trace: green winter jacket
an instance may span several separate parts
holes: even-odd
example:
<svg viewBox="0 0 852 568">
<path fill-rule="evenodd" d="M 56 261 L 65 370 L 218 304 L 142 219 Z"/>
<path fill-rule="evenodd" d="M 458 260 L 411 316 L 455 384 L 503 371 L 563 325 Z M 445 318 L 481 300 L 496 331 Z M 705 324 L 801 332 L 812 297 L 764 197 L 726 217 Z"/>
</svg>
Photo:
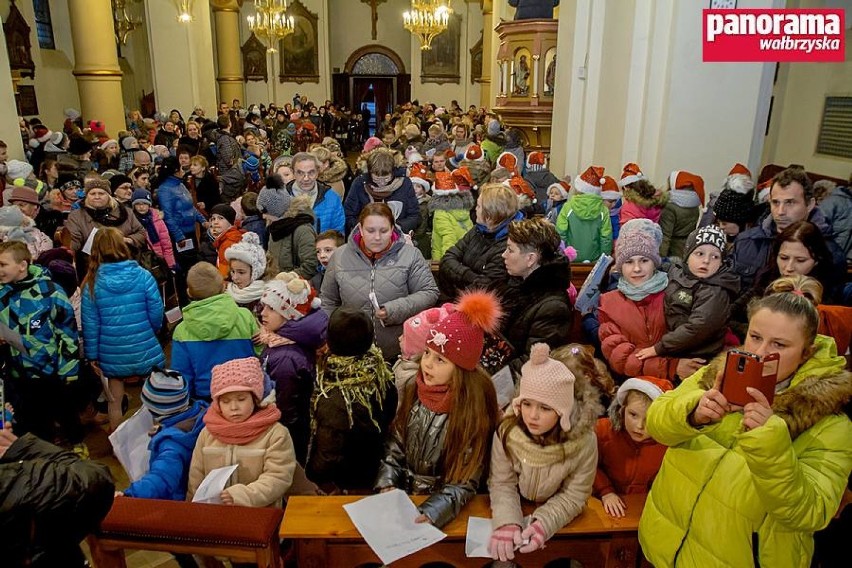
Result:
<svg viewBox="0 0 852 568">
<path fill-rule="evenodd" d="M 676 390 L 662 394 L 647 411 L 647 429 L 653 438 L 669 447 L 649 495 L 640 521 L 639 538 L 646 558 L 655 566 L 713 567 L 720 566 L 809 567 L 813 549 L 813 533 L 825 527 L 837 511 L 852 465 L 852 423 L 842 410 L 852 397 L 852 373 L 844 371 L 845 359 L 837 356 L 834 339 L 817 335 L 815 353 L 796 372 L 789 388 L 776 395 L 772 406 L 774 413 L 762 427 L 744 432 L 741 412 L 727 414 L 720 422 L 695 429 L 686 420 L 725 363 L 722 355 L 683 382 Z"/>
<path fill-rule="evenodd" d="M 663 233 L 663 238 L 660 250 L 661 256 L 683 258 L 687 238 L 697 225 L 700 213 L 700 207 L 687 208 L 679 206 L 669 201 L 662 211 L 659 223 Z"/>
<path fill-rule="evenodd" d="M 612 226 L 609 212 L 600 195 L 581 193 L 577 193 L 562 208 L 557 218 L 556 227 L 561 238 L 566 244 L 574 247 L 577 252 L 576 262 L 590 261 L 595 262 L 603 254 L 610 254 L 612 250 Z"/>
<path fill-rule="evenodd" d="M 440 260 L 449 248 L 455 245 L 467 232 L 473 228 L 473 223 L 470 217 L 470 211 L 474 205 L 474 200 L 470 191 L 445 194 L 442 190 L 436 190 L 429 204 L 429 210 L 432 214 L 431 259 Z"/>
</svg>

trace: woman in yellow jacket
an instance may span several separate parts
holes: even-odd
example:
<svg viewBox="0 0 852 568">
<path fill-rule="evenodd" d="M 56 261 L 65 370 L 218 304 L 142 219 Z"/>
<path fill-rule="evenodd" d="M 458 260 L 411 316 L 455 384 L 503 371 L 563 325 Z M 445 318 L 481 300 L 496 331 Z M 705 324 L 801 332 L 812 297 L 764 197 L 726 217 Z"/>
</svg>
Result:
<svg viewBox="0 0 852 568">
<path fill-rule="evenodd" d="M 742 408 L 731 405 L 718 389 L 725 357 L 720 357 L 684 381 L 678 389 L 662 394 L 647 411 L 647 428 L 652 437 L 669 447 L 651 491 L 640 522 L 639 537 L 645 556 L 656 566 L 734 566 L 809 567 L 813 551 L 813 533 L 825 527 L 836 513 L 852 467 L 852 423 L 843 410 L 852 397 L 852 373 L 844 371 L 845 359 L 838 356 L 832 338 L 817 335 L 818 315 L 811 299 L 818 303 L 821 291 L 813 279 L 798 277 L 774 282 L 775 289 L 788 289 L 753 301 L 749 310 L 749 328 L 743 349 L 758 355 L 779 353 L 777 390 L 771 407 L 759 390 L 748 389 L 754 401 Z"/>
</svg>

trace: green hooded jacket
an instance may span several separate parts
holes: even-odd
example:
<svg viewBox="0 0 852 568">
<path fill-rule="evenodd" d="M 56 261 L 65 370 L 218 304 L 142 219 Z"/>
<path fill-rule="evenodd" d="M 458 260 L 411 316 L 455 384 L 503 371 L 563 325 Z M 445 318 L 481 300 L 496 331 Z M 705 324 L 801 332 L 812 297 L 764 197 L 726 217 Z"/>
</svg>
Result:
<svg viewBox="0 0 852 568">
<path fill-rule="evenodd" d="M 603 254 L 610 254 L 612 250 L 612 226 L 609 211 L 600 195 L 583 193 L 577 193 L 562 208 L 557 218 L 556 227 L 560 237 L 566 245 L 573 246 L 577 252 L 576 263 L 585 261 L 594 262 Z"/>
</svg>

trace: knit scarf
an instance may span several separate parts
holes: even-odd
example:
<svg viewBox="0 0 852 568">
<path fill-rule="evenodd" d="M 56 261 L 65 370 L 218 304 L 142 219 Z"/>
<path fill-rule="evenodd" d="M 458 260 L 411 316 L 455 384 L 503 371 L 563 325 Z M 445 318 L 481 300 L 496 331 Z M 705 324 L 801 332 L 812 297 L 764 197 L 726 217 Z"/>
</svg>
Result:
<svg viewBox="0 0 852 568">
<path fill-rule="evenodd" d="M 417 395 L 420 402 L 430 410 L 438 414 L 447 414 L 453 410 L 453 400 L 449 392 L 450 388 L 450 384 L 440 385 L 427 385 L 424 380 L 422 372 L 417 372 L 416 379 Z"/>
<path fill-rule="evenodd" d="M 370 420 L 377 430 L 381 431 L 381 427 L 372 411 L 372 401 L 376 399 L 380 408 L 393 377 L 384 360 L 381 350 L 374 343 L 368 352 L 361 356 L 345 356 L 329 355 L 325 361 L 317 365 L 316 389 L 312 402 L 313 416 L 320 397 L 327 398 L 337 389 L 343 399 L 346 407 L 350 428 L 354 425 L 353 416 L 353 403 L 367 409 Z"/>
<path fill-rule="evenodd" d="M 271 331 L 262 326 L 254 338 L 258 344 L 264 345 L 270 348 L 274 348 L 286 345 L 292 345 L 296 343 L 292 340 L 280 335 L 274 331 Z"/>
<path fill-rule="evenodd" d="M 238 288 L 234 283 L 228 283 L 226 287 L 226 291 L 234 300 L 239 306 L 244 306 L 260 299 L 264 291 L 265 283 L 262 279 L 252 281 L 246 288 Z"/>
<path fill-rule="evenodd" d="M 274 405 L 268 405 L 258 409 L 245 421 L 241 423 L 233 423 L 227 420 L 220 412 L 218 401 L 214 400 L 204 415 L 204 423 L 214 438 L 224 444 L 245 445 L 250 443 L 262 435 L 275 423 L 281 418 L 281 411 Z"/>
<path fill-rule="evenodd" d="M 636 301 L 641 301 L 651 294 L 659 292 L 665 289 L 668 284 L 668 277 L 667 273 L 657 270 L 649 279 L 637 286 L 632 284 L 622 275 L 619 279 L 617 287 L 629 300 Z"/>
<path fill-rule="evenodd" d="M 154 224 L 153 212 L 150 208 L 145 215 L 139 214 L 134 208 L 133 210 L 135 215 L 145 229 L 151 243 L 156 244 L 161 240 Z"/>
<path fill-rule="evenodd" d="M 401 187 L 405 177 L 397 177 L 392 179 L 390 183 L 384 186 L 376 186 L 371 180 L 367 180 L 364 185 L 365 189 L 374 201 L 384 201 L 394 192 Z"/>
<path fill-rule="evenodd" d="M 540 467 L 551 466 L 566 460 L 566 451 L 563 444 L 556 443 L 542 446 L 538 444 L 525 433 L 521 427 L 515 426 L 509 431 L 506 442 L 510 455 L 514 458 L 532 467 Z"/>
</svg>

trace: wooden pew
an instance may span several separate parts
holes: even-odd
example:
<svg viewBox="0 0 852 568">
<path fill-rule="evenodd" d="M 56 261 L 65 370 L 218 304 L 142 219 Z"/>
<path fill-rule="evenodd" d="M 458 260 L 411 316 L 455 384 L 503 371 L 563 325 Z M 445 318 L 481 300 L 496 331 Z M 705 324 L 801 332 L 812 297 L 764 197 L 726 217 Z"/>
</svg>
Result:
<svg viewBox="0 0 852 568">
<path fill-rule="evenodd" d="M 571 263 L 571 281 L 579 291 L 586 278 L 593 267 L 595 263 Z M 437 276 L 439 268 L 439 262 L 434 260 L 430 262 L 430 267 L 434 277 L 437 279 Z"/>
<path fill-rule="evenodd" d="M 516 561 L 525 567 L 544 566 L 547 562 L 560 558 L 570 558 L 580 562 L 586 568 L 598 567 L 615 568 L 637 567 L 639 560 L 638 525 L 646 495 L 626 495 L 627 517 L 615 519 L 607 515 L 598 499 L 590 498 L 585 510 L 551 539 L 543 550 L 516 556 Z M 366 563 L 382 563 L 361 538 L 342 506 L 363 498 L 356 496 L 304 497 L 295 496 L 289 499 L 279 533 L 282 538 L 295 540 L 295 554 L 300 568 L 318 568 L 325 567 L 346 568 L 359 566 Z M 479 495 L 461 511 L 458 517 L 442 529 L 448 536 L 437 544 L 393 563 L 394 568 L 418 568 L 429 562 L 443 562 L 456 567 L 482 567 L 488 563 L 487 558 L 465 558 L 464 546 L 468 516 L 491 518 L 488 496 Z M 418 504 L 425 500 L 426 496 L 413 496 L 412 500 Z M 527 515 L 535 509 L 532 505 L 524 504 L 524 511 Z"/>
<path fill-rule="evenodd" d="M 243 507 L 123 497 L 118 497 L 97 532 L 87 538 L 95 568 L 126 568 L 124 549 L 163 551 L 175 554 L 192 554 L 225 557 L 235 561 L 255 564 L 263 568 L 280 567 L 282 563 L 277 533 L 283 514 L 281 509 Z"/>
</svg>

